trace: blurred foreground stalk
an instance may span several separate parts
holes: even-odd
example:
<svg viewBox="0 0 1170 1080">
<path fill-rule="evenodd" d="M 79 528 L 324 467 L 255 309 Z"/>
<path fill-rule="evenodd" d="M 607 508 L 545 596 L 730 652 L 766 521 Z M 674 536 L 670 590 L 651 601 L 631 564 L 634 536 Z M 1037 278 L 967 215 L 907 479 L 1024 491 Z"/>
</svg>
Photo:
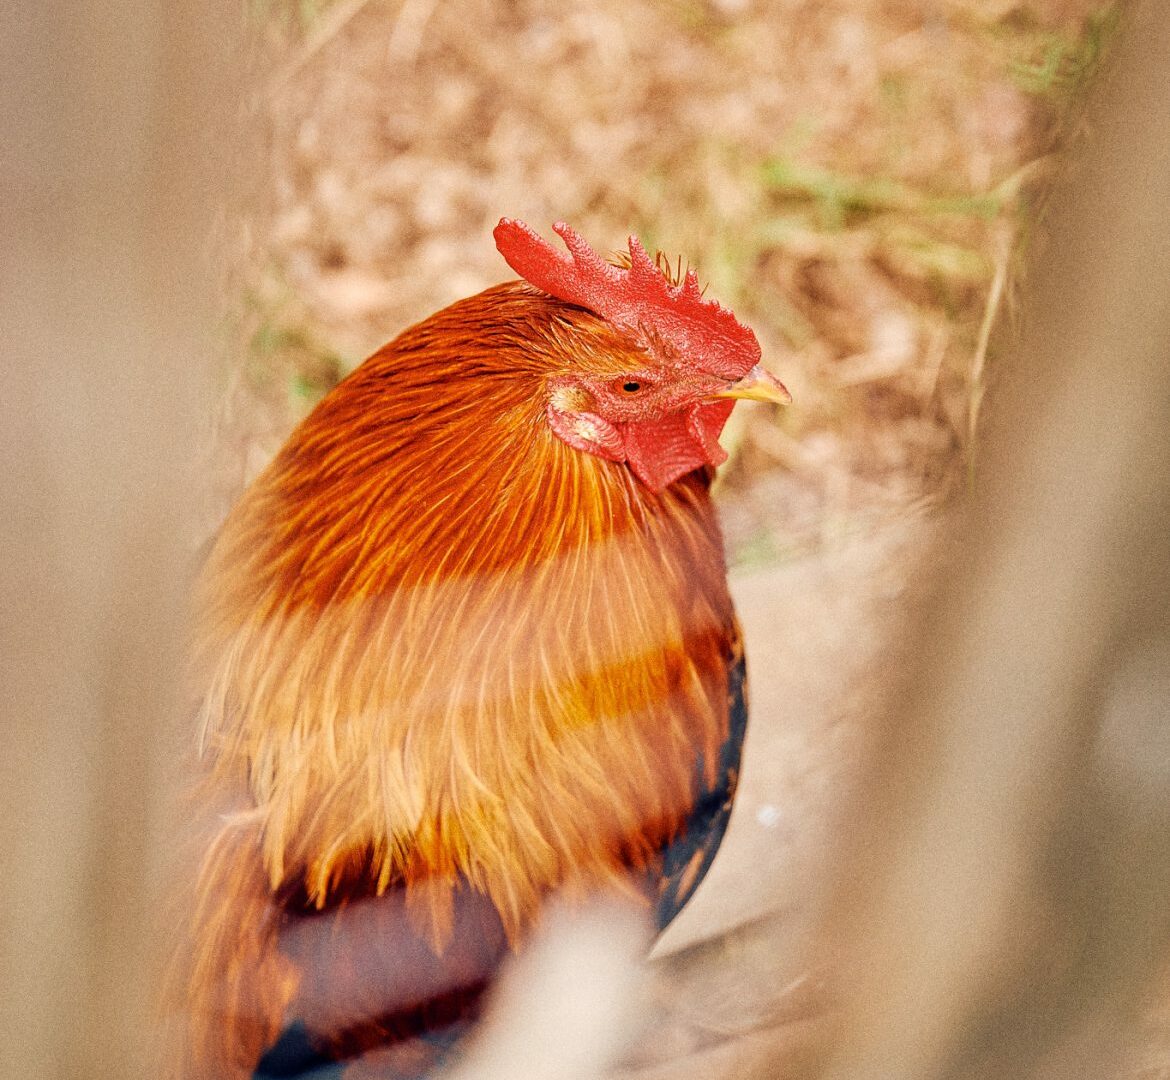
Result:
<svg viewBox="0 0 1170 1080">
<path fill-rule="evenodd" d="M 0 571 L 3 748 L 0 752 L 0 868 L 4 889 L 0 917 L 0 1077 L 98 1079 L 143 1076 L 150 1033 L 153 889 L 164 844 L 158 830 L 176 680 L 184 570 L 179 537 L 183 503 L 192 488 L 185 467 L 207 359 L 211 277 L 201 258 L 224 177 L 209 133 L 224 125 L 219 104 L 232 102 L 228 75 L 238 11 L 221 4 L 75 1 L 6 5 L 0 17 L 1 98 L 0 325 L 4 326 L 0 435 L 3 452 L 3 555 Z"/>
<path fill-rule="evenodd" d="M 1125 1060 L 1144 993 L 1170 937 L 1170 518 L 1170 82 L 1170 18 L 1157 2 L 1135 5 L 1091 121 L 1094 135 L 1046 223 L 1052 245 L 1034 269 L 1023 342 L 988 393 L 986 455 L 958 555 L 922 632 L 921 665 L 891 722 L 882 761 L 875 767 L 839 916 L 829 933 L 844 1002 L 829 1036 L 827 1077 L 850 1078 L 1113 1076 L 1133 1073 Z"/>
</svg>

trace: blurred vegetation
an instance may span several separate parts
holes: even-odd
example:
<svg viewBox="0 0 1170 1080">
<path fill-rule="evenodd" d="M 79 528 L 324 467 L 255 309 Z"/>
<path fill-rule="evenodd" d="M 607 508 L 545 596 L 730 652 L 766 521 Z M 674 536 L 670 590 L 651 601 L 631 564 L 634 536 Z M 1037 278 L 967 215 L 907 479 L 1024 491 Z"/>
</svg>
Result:
<svg viewBox="0 0 1170 1080">
<path fill-rule="evenodd" d="M 298 419 L 309 411 L 358 361 L 345 359 L 324 340 L 317 336 L 311 320 L 296 310 L 296 303 L 287 293 L 282 297 L 264 294 L 255 290 L 247 290 L 244 295 L 242 322 L 247 328 L 246 338 L 247 376 L 252 385 L 267 396 L 286 395 L 289 411 Z"/>
<path fill-rule="evenodd" d="M 1008 44 L 1015 57 L 1009 62 L 1008 72 L 1017 85 L 1027 93 L 1053 98 L 1060 112 L 1067 114 L 1072 101 L 1081 97 L 1096 73 L 1119 26 L 1121 13 L 1119 4 L 1108 4 L 1098 11 L 1090 12 L 1077 33 L 1025 23 L 1017 38 L 1008 37 Z"/>
</svg>

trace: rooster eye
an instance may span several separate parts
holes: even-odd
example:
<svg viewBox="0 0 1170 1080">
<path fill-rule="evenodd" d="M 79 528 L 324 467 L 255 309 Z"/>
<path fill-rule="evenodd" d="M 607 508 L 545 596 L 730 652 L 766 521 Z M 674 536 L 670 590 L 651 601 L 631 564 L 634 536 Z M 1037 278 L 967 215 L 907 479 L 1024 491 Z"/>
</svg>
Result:
<svg viewBox="0 0 1170 1080">
<path fill-rule="evenodd" d="M 627 393 L 637 393 L 641 388 L 641 383 L 632 380 L 630 381 L 625 381 L 622 385 L 622 389 Z"/>
</svg>

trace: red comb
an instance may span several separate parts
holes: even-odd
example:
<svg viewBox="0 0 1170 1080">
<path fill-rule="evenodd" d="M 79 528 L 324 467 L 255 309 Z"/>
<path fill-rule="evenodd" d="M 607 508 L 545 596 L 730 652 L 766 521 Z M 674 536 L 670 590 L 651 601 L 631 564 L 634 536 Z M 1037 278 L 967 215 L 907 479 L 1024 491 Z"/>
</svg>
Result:
<svg viewBox="0 0 1170 1080">
<path fill-rule="evenodd" d="M 558 251 L 523 222 L 502 217 L 494 232 L 495 243 L 510 267 L 531 284 L 560 299 L 582 307 L 627 330 L 642 331 L 663 342 L 708 374 L 732 380 L 744 377 L 760 360 L 761 350 L 753 332 L 716 302 L 703 300 L 694 271 L 689 269 L 682 284 L 672 286 L 634 235 L 629 237 L 630 268 L 614 266 L 600 257 L 578 233 L 561 221 L 552 226 L 568 248 L 568 255 Z"/>
</svg>

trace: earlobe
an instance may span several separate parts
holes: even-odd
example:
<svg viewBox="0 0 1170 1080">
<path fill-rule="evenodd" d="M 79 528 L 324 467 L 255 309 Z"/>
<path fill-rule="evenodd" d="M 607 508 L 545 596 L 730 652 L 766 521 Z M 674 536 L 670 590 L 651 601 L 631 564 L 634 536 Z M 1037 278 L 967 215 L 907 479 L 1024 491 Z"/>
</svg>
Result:
<svg viewBox="0 0 1170 1080">
<path fill-rule="evenodd" d="M 624 441 L 616 427 L 596 413 L 586 411 L 576 412 L 558 409 L 550 402 L 546 410 L 549 423 L 555 434 L 563 441 L 577 450 L 590 453 L 614 461 L 623 461 L 626 457 Z"/>
</svg>

